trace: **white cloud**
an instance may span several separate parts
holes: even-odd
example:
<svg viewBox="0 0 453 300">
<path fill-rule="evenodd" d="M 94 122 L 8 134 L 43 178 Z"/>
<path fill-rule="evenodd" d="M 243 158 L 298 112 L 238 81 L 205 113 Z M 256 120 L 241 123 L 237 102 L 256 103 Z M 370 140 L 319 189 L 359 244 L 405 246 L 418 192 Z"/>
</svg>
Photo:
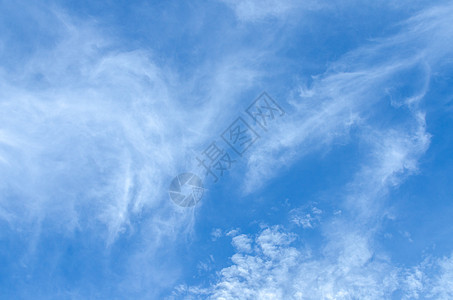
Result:
<svg viewBox="0 0 453 300">
<path fill-rule="evenodd" d="M 222 236 L 222 230 L 219 228 L 214 228 L 216 229 L 212 229 L 211 233 L 211 237 L 212 241 L 215 241 Z"/>
<path fill-rule="evenodd" d="M 78 20 L 55 10 L 37 15 L 29 11 L 30 18 L 45 16 L 44 31 L 56 39 L 51 44 L 39 47 L 25 58 L 20 68 L 16 66 L 10 70 L 0 69 L 0 162 L 2 169 L 0 176 L 0 217 L 9 222 L 12 227 L 46 222 L 57 225 L 57 231 L 90 230 L 105 226 L 107 232 L 100 234 L 108 244 L 114 242 L 120 232 L 134 231 L 132 218 L 151 211 L 150 219 L 157 217 L 156 223 L 168 223 L 169 234 L 190 228 L 193 223 L 193 212 L 180 210 L 169 201 L 166 191 L 173 176 L 195 165 L 194 150 L 207 145 L 209 140 L 220 131 L 234 110 L 228 110 L 236 105 L 237 94 L 254 84 L 261 72 L 254 67 L 254 53 L 236 53 L 219 58 L 215 65 L 207 61 L 196 68 L 189 82 L 180 78 L 179 70 L 156 64 L 153 51 L 126 49 L 117 45 L 115 39 L 91 22 Z M 178 217 L 159 218 L 173 213 L 182 215 Z M 199 90 L 200 82 L 209 87 Z"/>
<path fill-rule="evenodd" d="M 309 228 L 312 229 L 316 227 L 319 223 L 321 218 L 322 211 L 316 207 L 314 206 L 309 209 L 309 210 L 304 207 L 299 208 L 291 210 L 289 214 L 290 220 L 290 221 L 298 226 L 302 226 L 305 229 Z"/>
<path fill-rule="evenodd" d="M 418 265 L 406 270 L 402 270 L 401 282 L 401 286 L 403 293 L 403 299 L 451 299 L 453 296 L 453 253 L 448 257 L 436 258 L 432 257 L 428 257 L 425 259 Z"/>
<path fill-rule="evenodd" d="M 252 248 L 251 247 L 251 241 L 246 235 L 242 234 L 234 237 L 233 236 L 232 243 L 235 247 L 237 251 L 242 252 L 250 252 Z"/>
<path fill-rule="evenodd" d="M 213 88 L 205 94 L 199 107 L 181 106 L 182 100 L 195 87 L 180 82 L 176 71 L 164 69 L 153 62 L 153 54 L 146 51 L 113 50 L 113 42 L 96 30 L 94 25 L 78 22 L 58 13 L 47 21 L 59 37 L 51 48 L 39 48 L 20 70 L 0 70 L 0 163 L 2 170 L 0 177 L 0 217 L 15 229 L 25 225 L 34 230 L 34 237 L 39 236 L 41 223 L 48 222 L 59 231 L 91 230 L 101 225 L 106 227 L 106 233 L 100 234 L 109 243 L 113 243 L 120 233 L 133 228 L 133 217 L 147 216 L 146 224 L 142 224 L 143 246 L 128 259 L 132 266 L 126 271 L 123 289 L 143 290 L 153 284 L 171 286 L 180 271 L 169 267 L 163 276 L 157 259 L 159 247 L 166 247 L 177 239 L 177 233 L 192 230 L 195 212 L 181 211 L 172 207 L 166 196 L 167 179 L 176 174 L 180 167 L 186 167 L 184 149 L 201 144 L 207 137 L 200 132 L 213 133 L 208 128 L 219 126 L 218 116 L 242 90 L 252 85 L 261 73 L 252 67 L 256 53 L 227 57 L 214 67 L 207 64 L 200 77 L 210 77 Z M 250 157 L 245 190 L 253 191 L 263 179 L 273 177 L 274 165 L 289 165 L 307 153 L 326 146 L 347 136 L 350 127 L 361 126 L 363 140 L 372 152 L 350 185 L 344 212 L 356 209 L 365 220 L 369 217 L 389 186 L 397 185 L 404 174 L 416 171 L 418 158 L 430 144 L 422 112 L 416 105 L 424 95 L 432 68 L 451 50 L 451 30 L 449 20 L 452 10 L 450 6 L 422 13 L 408 22 L 409 31 L 383 41 L 377 46 L 361 48 L 337 63 L 308 90 L 301 89 L 301 98 L 294 102 L 293 117 Z M 349 230 L 351 224 L 339 222 L 338 229 L 325 233 L 329 240 L 324 257 L 316 258 L 291 246 L 296 236 L 275 227 L 266 229 L 256 237 L 229 232 L 239 252 L 232 257 L 233 265 L 222 270 L 217 285 L 197 292 L 225 298 L 236 295 L 253 298 L 303 298 L 385 296 L 395 289 L 395 271 L 386 258 L 375 254 L 370 236 Z M 379 127 L 369 114 L 384 97 L 375 90 L 389 85 L 395 74 L 413 71 L 419 75 L 410 97 L 394 97 L 390 103 L 409 110 L 407 120 L 394 129 Z M 240 19 L 251 20 L 284 16 L 294 8 L 293 2 L 267 2 L 242 1 L 231 4 Z M 451 294 L 451 259 L 440 262 L 442 271 L 429 293 L 445 297 Z M 388 48 L 396 47 L 399 53 L 408 45 L 419 49 L 419 35 L 423 38 L 421 51 L 387 57 Z M 421 278 L 415 275 L 406 281 L 419 294 Z M 386 93 L 399 90 L 397 85 Z M 377 60 L 371 69 L 366 66 Z M 175 92 L 174 86 L 183 87 Z M 278 159 L 274 153 L 282 153 Z"/>
<path fill-rule="evenodd" d="M 398 163 L 397 155 L 413 155 L 409 153 L 398 152 L 398 143 L 420 143 L 418 151 L 422 151 L 429 141 L 429 134 L 424 133 L 424 113 L 419 107 L 419 103 L 429 89 L 429 83 L 434 69 L 444 67 L 442 62 L 448 62 L 448 56 L 453 53 L 450 41 L 453 32 L 447 17 L 448 13 L 453 11 L 452 4 L 424 10 L 401 25 L 400 33 L 385 38 L 377 39 L 347 54 L 329 67 L 325 74 L 313 76 L 313 83 L 310 88 L 301 86 L 299 96 L 288 99 L 290 106 L 285 117 L 273 125 L 272 129 L 258 147 L 251 149 L 248 159 L 248 170 L 244 185 L 244 193 L 249 193 L 259 188 L 268 179 L 307 155 L 316 151 L 328 151 L 333 148 L 349 142 L 351 128 L 362 134 L 363 142 L 374 148 L 386 138 L 386 145 L 394 148 L 394 161 L 388 160 L 387 164 Z M 398 120 L 393 120 L 392 128 L 384 126 L 387 117 L 380 112 L 389 104 L 399 116 Z M 403 168 L 415 170 L 408 159 Z M 440 38 L 432 40 L 433 35 Z M 371 151 L 381 151 L 377 149 Z"/>
<path fill-rule="evenodd" d="M 207 288 L 180 286 L 175 290 L 174 297 L 184 296 L 190 299 L 202 296 L 211 299 L 373 299 L 388 299 L 398 293 L 405 299 L 450 299 L 453 292 L 452 280 L 453 272 L 453 255 L 448 258 L 426 260 L 413 268 L 409 269 L 393 266 L 388 258 L 373 251 L 368 238 L 354 233 L 342 233 L 342 248 L 331 252 L 327 251 L 321 256 L 314 256 L 308 247 L 304 251 L 291 246 L 297 235 L 286 232 L 282 227 L 275 227 L 266 228 L 254 237 L 247 236 L 253 243 L 253 252 L 245 253 L 240 249 L 231 257 L 232 265 L 221 270 L 218 274 L 217 282 Z"/>
<path fill-rule="evenodd" d="M 110 243 L 129 221 L 129 212 L 139 212 L 143 205 L 157 205 L 164 176 L 169 175 L 175 162 L 175 156 L 170 156 L 165 150 L 173 149 L 171 137 L 178 125 L 170 123 L 164 114 L 174 105 L 169 97 L 163 73 L 142 52 L 114 52 L 104 50 L 108 42 L 88 25 L 78 24 L 77 28 L 65 16 L 63 21 L 56 20 L 55 25 L 63 36 L 54 48 L 37 51 L 25 64 L 23 71 L 11 72 L 7 76 L 2 76 L 3 86 L 1 96 L 2 124 L 10 146 L 2 148 L 7 167 L 3 169 L 1 188 L 4 196 L 1 200 L 3 209 L 14 215 L 19 223 L 37 220 L 59 222 L 69 229 L 93 226 L 94 218 L 107 225 Z M 89 219 L 81 221 L 86 215 Z"/>
<path fill-rule="evenodd" d="M 123 293 L 157 297 L 162 287 L 171 286 L 181 273 L 178 258 L 169 261 L 163 258 L 163 254 L 176 256 L 174 249 L 181 239 L 191 239 L 199 205 L 193 209 L 183 209 L 175 206 L 168 197 L 167 188 L 172 178 L 180 172 L 189 171 L 195 162 L 194 150 L 204 146 L 222 129 L 235 111 L 237 95 L 254 84 L 261 72 L 256 66 L 256 53 L 237 52 L 219 57 L 214 64 L 207 59 L 191 71 L 191 75 L 184 74 L 187 70 L 172 69 L 167 65 L 158 65 L 152 50 L 131 49 L 110 32 L 103 31 L 96 23 L 71 17 L 58 10 L 47 10 L 40 7 L 38 17 L 31 4 L 22 6 L 29 22 L 39 17 L 42 31 L 52 39 L 50 43 L 38 44 L 18 62 L 10 61 L 7 67 L 0 67 L 0 218 L 14 232 L 27 232 L 24 243 L 29 243 L 29 251 L 23 255 L 33 258 L 42 233 L 71 237 L 80 234 L 88 240 L 95 239 L 106 245 L 106 253 L 116 246 L 118 238 L 138 239 L 141 244 L 116 261 L 124 272 L 115 284 Z M 60 268 L 59 262 L 55 261 L 54 268 Z"/>
<path fill-rule="evenodd" d="M 365 240 L 358 236 L 350 235 L 345 243 L 349 245 L 342 253 L 335 257 L 326 257 L 318 259 L 312 256 L 310 251 L 300 251 L 290 245 L 296 236 L 277 227 L 273 227 L 265 229 L 254 238 L 253 254 L 237 253 L 231 257 L 232 265 L 220 271 L 218 281 L 208 289 L 191 290 L 187 289 L 183 292 L 197 294 L 202 290 L 211 299 L 342 299 L 360 298 L 377 299 L 388 295 L 396 288 L 394 280 L 396 276 L 395 271 L 388 264 L 385 258 L 373 257 Z"/>
<path fill-rule="evenodd" d="M 429 295 L 430 296 L 437 299 L 453 299 L 453 253 L 450 257 L 446 257 L 441 259 L 437 261 L 437 265 L 440 267 L 440 271 L 433 281 L 433 286 L 430 288 Z"/>
<path fill-rule="evenodd" d="M 320 228 L 325 242 L 314 255 L 307 244 L 299 248 L 290 245 L 297 237 L 277 227 L 267 228 L 254 237 L 247 235 L 252 242 L 250 253 L 238 252 L 231 257 L 232 265 L 219 271 L 217 282 L 203 289 L 203 294 L 213 299 L 234 299 L 239 297 L 245 299 L 381 299 L 390 298 L 398 292 L 408 299 L 418 297 L 448 299 L 452 296 L 453 258 L 436 259 L 430 264 L 422 263 L 410 270 L 394 265 L 389 257 L 376 246 L 375 234 L 380 228 L 382 219 L 386 214 L 386 199 L 389 192 L 403 181 L 405 177 L 416 172 L 419 159 L 429 147 L 430 135 L 426 130 L 425 115 L 418 105 L 429 89 L 430 75 L 446 54 L 453 54 L 449 36 L 452 30 L 446 14 L 453 12 L 453 5 L 425 10 L 407 22 L 401 33 L 352 52 L 336 63 L 325 75 L 315 78 L 313 86 L 310 90 L 301 92 L 302 101 L 293 101 L 294 110 L 261 146 L 250 154 L 245 192 L 251 192 L 258 188 L 260 183 L 278 173 L 275 166 L 289 165 L 309 152 L 333 146 L 333 142 L 347 139 L 350 128 L 358 129 L 361 145 L 367 149 L 359 161 L 357 171 L 345 188 L 339 202 L 341 213 L 324 222 Z M 378 113 L 380 106 L 389 104 L 394 109 L 398 109 L 398 119 L 389 126 L 383 120 L 386 116 Z M 401 76 L 414 76 L 401 87 Z M 430 43 L 430 35 L 446 37 Z M 185 292 L 197 294 L 189 288 Z"/>
<path fill-rule="evenodd" d="M 233 9 L 238 19 L 242 21 L 257 21 L 269 18 L 280 18 L 284 17 L 290 13 L 295 9 L 302 8 L 306 10 L 319 8 L 319 1 L 314 1 L 310 0 L 306 1 L 282 0 L 265 0 L 261 1 L 253 0 L 220 0 Z"/>
</svg>

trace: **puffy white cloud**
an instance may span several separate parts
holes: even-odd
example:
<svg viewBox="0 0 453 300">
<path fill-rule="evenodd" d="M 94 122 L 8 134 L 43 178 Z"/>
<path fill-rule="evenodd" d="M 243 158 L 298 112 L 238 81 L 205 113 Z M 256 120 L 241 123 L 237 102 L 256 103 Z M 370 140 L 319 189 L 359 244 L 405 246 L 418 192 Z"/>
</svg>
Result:
<svg viewBox="0 0 453 300">
<path fill-rule="evenodd" d="M 197 287 L 179 286 L 172 295 L 177 298 L 183 296 L 189 299 L 200 297 L 211 299 L 372 299 L 388 299 L 398 294 L 405 299 L 450 299 L 453 292 L 452 280 L 453 268 L 453 257 L 438 259 L 428 259 L 413 268 L 407 269 L 395 266 L 387 257 L 375 252 L 367 237 L 354 233 L 343 233 L 342 249 L 315 256 L 309 248 L 302 250 L 291 246 L 297 236 L 277 226 L 262 229 L 256 236 L 243 236 L 241 240 L 246 238 L 253 244 L 251 253 L 246 253 L 241 249 L 231 257 L 232 265 L 221 270 L 215 283 L 207 287 Z"/>
<path fill-rule="evenodd" d="M 295 224 L 299 226 L 302 226 L 304 229 L 309 228 L 313 229 L 313 228 L 317 226 L 321 218 L 322 212 L 321 210 L 314 206 L 309 209 L 309 210 L 304 208 L 304 207 L 294 209 L 290 211 L 290 221 Z"/>
<path fill-rule="evenodd" d="M 438 299 L 453 299 L 453 254 L 449 257 L 445 257 L 437 261 L 437 265 L 439 266 L 440 270 L 438 274 L 434 278 L 432 287 L 429 290 L 429 296 Z"/>
<path fill-rule="evenodd" d="M 251 247 L 251 241 L 246 235 L 242 234 L 241 235 L 235 236 L 232 240 L 232 242 L 236 249 L 241 252 L 250 252 L 252 248 Z"/>
<path fill-rule="evenodd" d="M 349 245 L 344 251 L 334 256 L 319 257 L 313 257 L 310 251 L 301 251 L 290 245 L 297 236 L 287 232 L 278 227 L 271 227 L 265 229 L 254 238 L 253 252 L 249 254 L 238 252 L 232 256 L 232 266 L 220 270 L 218 281 L 207 289 L 195 288 L 180 289 L 179 292 L 194 295 L 201 292 L 211 299 L 348 299 L 355 298 L 378 299 L 390 295 L 392 291 L 396 289 L 396 271 L 390 266 L 385 258 L 374 257 L 365 239 L 355 235 L 349 235 L 345 244 Z"/>
</svg>

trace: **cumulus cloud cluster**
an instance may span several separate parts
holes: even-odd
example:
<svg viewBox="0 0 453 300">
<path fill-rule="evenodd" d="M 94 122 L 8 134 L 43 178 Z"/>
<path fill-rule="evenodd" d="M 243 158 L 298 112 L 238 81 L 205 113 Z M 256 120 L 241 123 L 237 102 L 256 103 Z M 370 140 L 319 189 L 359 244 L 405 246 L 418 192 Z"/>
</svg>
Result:
<svg viewBox="0 0 453 300">
<path fill-rule="evenodd" d="M 190 299 L 201 297 L 209 299 L 371 299 L 386 299 L 396 296 L 402 299 L 450 299 L 453 294 L 451 279 L 453 275 L 453 256 L 438 259 L 430 258 L 410 269 L 393 266 L 388 257 L 379 255 L 365 238 L 355 234 L 343 236 L 346 248 L 332 254 L 326 253 L 320 257 L 312 253 L 309 248 L 302 250 L 291 245 L 298 236 L 277 226 L 264 229 L 254 236 L 239 235 L 232 239 L 237 252 L 231 257 L 232 265 L 219 271 L 217 281 L 208 288 L 180 286 L 176 289 L 175 294 Z M 247 240 L 247 248 L 237 242 L 239 236 L 241 241 Z"/>
</svg>

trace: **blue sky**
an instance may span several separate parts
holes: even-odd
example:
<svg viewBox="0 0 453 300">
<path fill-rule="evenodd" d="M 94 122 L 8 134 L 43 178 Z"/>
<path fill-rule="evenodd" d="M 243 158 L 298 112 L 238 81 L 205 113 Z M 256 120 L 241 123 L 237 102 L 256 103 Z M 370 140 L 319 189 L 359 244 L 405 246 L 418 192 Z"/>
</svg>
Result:
<svg viewBox="0 0 453 300">
<path fill-rule="evenodd" d="M 453 2 L 445 1 L 210 0 L 206 1 L 13 1 L 0 1 L 0 299 L 453 299 L 453 133 Z M 171 200 L 167 191 L 175 175 L 191 171 L 204 179 L 204 195 L 194 207 L 180 207 Z M 241 156 L 230 149 L 221 134 L 240 116 L 260 136 Z M 235 160 L 217 182 L 196 162 L 213 143 Z M 268 119 L 266 131 L 245 111 L 265 91 L 286 113 Z"/>
</svg>

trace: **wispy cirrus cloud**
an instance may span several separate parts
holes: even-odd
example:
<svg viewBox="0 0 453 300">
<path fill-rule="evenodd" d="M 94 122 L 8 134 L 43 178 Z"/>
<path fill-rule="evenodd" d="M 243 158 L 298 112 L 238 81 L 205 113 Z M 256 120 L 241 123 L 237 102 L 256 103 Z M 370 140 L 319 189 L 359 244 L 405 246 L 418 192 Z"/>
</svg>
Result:
<svg viewBox="0 0 453 300">
<path fill-rule="evenodd" d="M 271 132 L 272 136 L 251 154 L 248 161 L 249 168 L 244 187 L 246 194 L 259 186 L 262 179 L 270 176 L 278 170 L 274 166 L 286 166 L 314 151 L 327 148 L 348 138 L 350 129 L 357 129 L 363 131 L 363 141 L 373 143 L 370 131 L 375 133 L 377 141 L 386 131 L 393 131 L 394 136 L 403 131 L 411 131 L 414 136 L 421 134 L 424 113 L 418 106 L 428 89 L 433 70 L 444 67 L 443 61 L 449 63 L 452 52 L 450 40 L 451 29 L 448 25 L 448 11 L 452 10 L 451 5 L 425 9 L 402 23 L 400 32 L 391 36 L 375 40 L 346 54 L 339 60 L 333 63 L 325 73 L 313 77 L 313 82 L 309 87 L 301 85 L 298 96 L 292 96 L 288 101 L 291 106 L 284 122 Z M 399 114 L 399 121 L 385 128 L 385 122 L 390 124 L 385 114 Z M 432 39 L 432 35 L 439 38 Z"/>
<path fill-rule="evenodd" d="M 243 107 L 244 93 L 280 76 L 285 63 L 293 64 L 293 53 L 306 48 L 292 46 L 300 42 L 297 38 L 301 24 L 293 16 L 325 7 L 314 1 L 247 1 L 225 1 L 240 22 L 228 15 L 223 19 L 214 13 L 214 23 L 204 24 L 211 12 L 205 9 L 205 4 L 195 4 L 188 12 L 185 6 L 169 5 L 182 11 L 195 33 L 173 22 L 182 18 L 167 7 L 156 9 L 162 16 L 152 15 L 179 33 L 170 38 L 150 25 L 152 43 L 144 47 L 122 40 L 117 30 L 100 26 L 95 17 L 82 20 L 42 4 L 5 4 L 1 25 L 8 25 L 8 15 L 19 11 L 23 14 L 15 24 L 16 33 L 0 29 L 0 169 L 0 221 L 4 229 L 1 239 L 15 243 L 3 275 L 0 288 L 16 297 L 19 290 L 24 298 L 57 296 L 77 298 L 108 297 L 163 298 L 162 290 L 170 290 L 184 272 L 187 257 L 181 254 L 192 241 L 201 207 L 185 210 L 172 206 L 165 192 L 173 175 L 191 168 L 195 150 L 207 145 Z M 355 169 L 337 198 L 341 213 L 334 216 L 296 210 L 289 217 L 304 229 L 320 232 L 323 242 L 318 255 L 308 242 L 300 248 L 295 245 L 300 235 L 285 230 L 280 226 L 266 228 L 256 234 L 229 232 L 235 252 L 230 267 L 223 266 L 211 285 L 199 287 L 180 287 L 175 297 L 186 292 L 194 297 L 305 298 L 387 297 L 398 291 L 406 297 L 450 297 L 451 258 L 433 259 L 434 273 L 426 263 L 408 270 L 396 267 L 388 253 L 379 249 L 376 237 L 388 212 L 387 197 L 407 176 L 418 172 L 418 162 L 431 144 L 423 104 L 434 74 L 451 63 L 452 30 L 449 21 L 453 8 L 447 2 L 442 6 L 425 9 L 391 30 L 399 33 L 371 40 L 326 66 L 327 70 L 312 78 L 312 83 L 294 88 L 293 80 L 283 80 L 293 95 L 285 105 L 288 114 L 244 160 L 247 164 L 244 174 L 239 175 L 245 193 L 257 193 L 261 187 L 310 154 L 335 150 L 350 142 L 360 144 Z M 214 255 L 196 265 L 198 270 L 212 271 Z M 221 240 L 222 228 L 211 232 L 208 240 Z M 182 50 L 166 51 L 165 44 L 179 44 Z M 26 37 L 26 47 L 15 36 Z M 151 9 L 147 5 L 139 6 L 134 10 Z M 178 65 L 172 55 L 183 57 Z M 133 38 L 139 32 L 134 21 Z M 316 27 L 313 20 L 304 30 Z M 271 26 L 256 30 L 261 23 Z M 211 9 L 223 5 L 209 3 Z M 283 28 L 288 19 L 294 24 Z M 335 12 L 337 4 L 327 7 Z"/>
<path fill-rule="evenodd" d="M 179 70 L 156 64 L 152 50 L 126 49 L 117 45 L 115 39 L 97 27 L 95 23 L 71 17 L 56 8 L 47 12 L 47 21 L 43 24 L 46 34 L 54 36 L 52 44 L 39 46 L 26 56 L 21 69 L 13 65 L 0 69 L 2 79 L 1 104 L 2 121 L 0 161 L 3 165 L 2 180 L 2 214 L 9 223 L 50 218 L 68 225 L 70 230 L 98 222 L 107 225 L 109 242 L 114 241 L 118 233 L 128 228 L 131 215 L 140 214 L 143 208 L 158 208 L 172 209 L 165 193 L 171 177 L 192 164 L 194 149 L 202 147 L 221 125 L 220 119 L 228 122 L 229 113 L 225 109 L 235 107 L 237 94 L 251 86 L 260 75 L 260 70 L 247 58 L 255 54 L 245 52 L 234 55 L 226 55 L 214 65 L 209 63 L 199 65 L 190 80 L 184 82 Z M 41 18 L 42 13 L 36 16 L 31 8 L 30 17 Z M 200 82 L 209 87 L 200 89 Z"/>
<path fill-rule="evenodd" d="M 80 264 L 80 270 L 94 268 L 105 275 L 95 279 L 112 278 L 101 283 L 100 289 L 106 288 L 107 292 L 156 297 L 181 275 L 177 259 L 165 260 L 165 255 L 174 252 L 178 244 L 192 235 L 197 209 L 187 210 L 174 206 L 168 198 L 167 189 L 172 177 L 192 167 L 194 150 L 203 146 L 228 119 L 228 109 L 236 107 L 238 94 L 253 85 L 262 72 L 250 58 L 257 54 L 245 51 L 222 56 L 215 64 L 204 62 L 190 70 L 190 77 L 174 63 L 163 64 L 152 49 L 130 47 L 94 20 L 80 19 L 54 6 L 43 8 L 22 4 L 28 22 L 40 24 L 34 28 L 24 26 L 30 35 L 45 35 L 48 39 L 30 40 L 30 49 L 24 53 L 15 53 L 9 48 L 2 47 L 0 56 L 15 58 L 0 66 L 0 221 L 5 228 L 3 240 L 20 240 L 22 246 L 11 260 L 21 260 L 30 265 L 39 258 L 48 264 L 52 280 L 66 280 L 68 274 L 62 274 L 61 269 L 68 245 L 79 241 L 82 246 L 74 252 L 86 254 L 88 244 L 99 250 L 100 260 L 85 256 Z M 82 297 L 91 293 L 83 281 L 60 292 Z M 46 255 L 40 252 L 47 239 L 58 239 L 54 252 Z M 113 267 L 103 264 L 104 259 L 109 260 L 114 253 L 122 275 L 115 277 Z M 132 245 L 127 253 L 116 253 L 126 240 L 140 240 L 139 246 Z M 11 44 L 20 43 L 5 31 L 0 32 Z M 12 266 L 7 272 L 23 275 L 22 267 Z M 41 276 L 37 269 L 27 270 L 34 279 Z M 43 287 L 43 297 L 57 293 Z M 14 284 L 30 287 L 22 279 Z"/>
<path fill-rule="evenodd" d="M 314 10 L 318 9 L 326 5 L 320 1 L 313 0 L 305 1 L 300 1 L 286 0 L 282 1 L 270 0 L 261 1 L 251 0 L 221 0 L 234 11 L 239 20 L 249 22 L 260 21 L 271 18 L 283 18 L 292 12 L 299 10 Z"/>
<path fill-rule="evenodd" d="M 351 128 L 364 151 L 357 162 L 357 170 L 343 190 L 339 203 L 342 213 L 322 220 L 320 227 L 324 242 L 316 255 L 312 255 L 309 243 L 300 249 L 290 245 L 295 236 L 276 227 L 266 229 L 256 235 L 253 243 L 246 247 L 239 247 L 233 242 L 237 252 L 231 258 L 233 264 L 220 270 L 215 283 L 204 287 L 179 286 L 176 295 L 202 295 L 208 298 L 232 299 L 241 295 L 247 299 L 343 299 L 358 298 L 381 299 L 400 295 L 407 298 L 427 297 L 447 299 L 452 292 L 448 282 L 451 259 L 434 259 L 432 265 L 437 271 L 421 271 L 417 265 L 414 272 L 393 263 L 391 257 L 379 247 L 376 237 L 388 212 L 387 197 L 408 176 L 418 172 L 418 161 L 428 149 L 431 137 L 427 130 L 425 114 L 420 105 L 428 92 L 432 73 L 443 66 L 442 61 L 451 61 L 453 50 L 450 41 L 451 28 L 447 16 L 453 9 L 451 4 L 423 10 L 403 24 L 400 33 L 374 41 L 347 54 L 322 75 L 315 77 L 311 88 L 301 87 L 300 97 L 294 97 L 289 115 L 260 147 L 253 150 L 248 159 L 248 172 L 245 177 L 244 192 L 254 193 L 265 179 L 269 179 L 280 171 L 274 166 L 289 166 L 309 153 L 337 147 L 339 141 L 349 141 Z M 252 240 L 251 236 L 242 235 L 239 240 Z M 272 254 L 265 253 L 264 248 L 273 249 Z M 432 278 L 431 282 L 423 281 L 424 277 Z M 272 247 L 262 242 L 271 240 Z M 433 41 L 432 36 L 440 37 Z"/>
</svg>

